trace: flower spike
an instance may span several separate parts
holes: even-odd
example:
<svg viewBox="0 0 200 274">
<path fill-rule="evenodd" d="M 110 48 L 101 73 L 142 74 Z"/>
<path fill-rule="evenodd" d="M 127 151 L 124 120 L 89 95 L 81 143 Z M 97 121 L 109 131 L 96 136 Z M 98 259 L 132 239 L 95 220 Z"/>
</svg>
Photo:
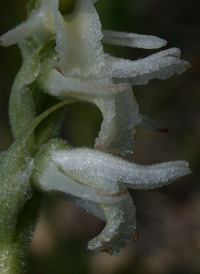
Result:
<svg viewBox="0 0 200 274">
<path fill-rule="evenodd" d="M 113 57 L 104 53 L 101 42 L 124 46 L 139 47 L 148 49 L 163 47 L 167 42 L 157 37 L 145 35 L 104 30 L 102 32 L 99 17 L 93 5 L 97 1 L 85 0 L 77 0 L 74 10 L 70 14 L 62 15 L 58 8 L 59 0 L 42 0 L 40 6 L 31 12 L 29 17 L 26 22 L 2 36 L 0 40 L 3 45 L 10 45 L 23 40 L 32 35 L 36 36 L 43 43 L 55 37 L 56 43 L 55 49 L 57 54 L 50 60 L 49 71 L 43 75 L 41 68 L 40 85 L 45 92 L 62 100 L 69 98 L 74 98 L 95 104 L 101 111 L 103 116 L 103 120 L 99 134 L 95 142 L 95 148 L 107 152 L 124 154 L 128 152 L 132 152 L 134 143 L 135 129 L 142 121 L 137 103 L 131 90 L 130 85 L 143 85 L 148 83 L 152 79 L 166 79 L 175 74 L 181 74 L 189 67 L 189 63 L 179 59 L 180 55 L 180 50 L 174 48 L 162 51 L 136 61 L 126 60 Z"/>
<path fill-rule="evenodd" d="M 23 64 L 12 88 L 9 109 L 14 141 L 10 148 L 0 156 L 0 235 L 3 241 L 0 245 L 0 273 L 8 273 L 21 273 L 22 261 L 33 231 L 33 224 L 37 215 L 43 195 L 47 194 L 59 196 L 72 202 L 98 217 L 106 222 L 105 228 L 98 236 L 88 242 L 88 250 L 105 251 L 114 256 L 119 255 L 121 251 L 136 235 L 136 209 L 127 188 L 144 190 L 157 188 L 167 185 L 191 172 L 187 161 L 174 161 L 144 166 L 129 162 L 115 155 L 119 154 L 123 155 L 133 151 L 136 126 L 140 125 L 151 130 L 168 131 L 154 121 L 139 114 L 139 108 L 132 91 L 132 85 L 143 85 L 154 79 L 167 79 L 175 74 L 181 74 L 189 67 L 189 63 L 180 59 L 180 49 L 172 48 L 155 53 L 145 58 L 133 61 L 114 57 L 104 52 L 102 43 L 147 49 L 157 49 L 166 45 L 166 41 L 154 36 L 105 30 L 102 30 L 98 14 L 94 6 L 97 0 L 78 0 L 74 1 L 44 0 L 30 0 L 28 7 L 28 17 L 26 21 L 0 37 L 0 45 L 7 46 L 18 43 L 22 52 Z M 103 121 L 93 149 L 83 148 L 72 149 L 66 142 L 53 138 L 59 136 L 59 125 L 62 115 L 60 108 L 77 100 L 94 104 L 102 111 Z"/>
</svg>

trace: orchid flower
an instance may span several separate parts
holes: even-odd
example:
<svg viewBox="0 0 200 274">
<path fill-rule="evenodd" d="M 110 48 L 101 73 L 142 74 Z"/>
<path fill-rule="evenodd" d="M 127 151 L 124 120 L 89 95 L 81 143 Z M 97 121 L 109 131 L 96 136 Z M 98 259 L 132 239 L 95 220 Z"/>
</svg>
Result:
<svg viewBox="0 0 200 274">
<path fill-rule="evenodd" d="M 8 274 L 20 273 L 23 268 L 27 250 L 36 222 L 40 205 L 45 194 L 54 194 L 73 202 L 106 222 L 106 226 L 100 234 L 88 243 L 88 249 L 99 251 L 106 251 L 113 255 L 119 255 L 122 249 L 134 238 L 136 226 L 135 207 L 127 188 L 144 190 L 162 187 L 190 173 L 188 163 L 184 161 L 176 161 L 145 166 L 129 162 L 112 154 L 124 154 L 133 150 L 135 127 L 141 125 L 151 130 L 168 131 L 157 123 L 146 117 L 139 114 L 139 108 L 132 91 L 132 85 L 145 85 L 152 79 L 166 79 L 175 74 L 181 74 L 189 66 L 188 62 L 180 60 L 180 50 L 176 48 L 167 49 L 153 54 L 148 57 L 133 61 L 114 57 L 104 52 L 102 43 L 120 46 L 134 47 L 148 49 L 157 49 L 166 45 L 166 41 L 155 36 L 143 35 L 106 30 L 102 30 L 100 20 L 94 5 L 97 0 L 77 0 L 73 2 L 54 0 L 30 0 L 28 7 L 28 17 L 26 21 L 0 37 L 0 45 L 7 46 L 18 43 L 22 52 L 23 64 L 12 88 L 9 107 L 11 124 L 14 137 L 13 143 L 7 151 L 0 155 L 0 235 L 2 239 L 0 243 L 0 272 Z M 81 148 L 73 149 L 65 142 L 54 138 L 58 137 L 58 128 L 62 112 L 62 107 L 79 100 L 95 104 L 102 112 L 103 120 L 99 134 L 95 141 L 95 149 Z M 62 6 L 72 3 L 70 7 Z"/>
<path fill-rule="evenodd" d="M 141 123 L 142 119 L 140 115 L 138 106 L 132 91 L 131 85 L 143 85 L 148 83 L 152 79 L 166 79 L 170 77 L 174 74 L 181 74 L 189 66 L 188 62 L 179 59 L 180 55 L 180 50 L 176 48 L 169 49 L 156 53 L 145 58 L 134 61 L 116 58 L 104 53 L 102 43 L 106 43 L 114 45 L 152 49 L 156 49 L 166 45 L 166 41 L 157 37 L 130 33 L 102 30 L 99 17 L 93 5 L 96 1 L 86 0 L 77 0 L 74 10 L 70 14 L 62 15 L 59 10 L 59 0 L 41 0 L 36 6 L 26 21 L 12 30 L 0 37 L 0 45 L 7 46 L 18 43 L 30 36 L 35 36 L 43 43 L 55 38 L 56 42 L 55 50 L 58 56 L 51 61 L 51 67 L 45 75 L 45 77 L 40 77 L 40 83 L 45 92 L 58 98 L 64 100 L 70 97 L 93 103 L 101 110 L 103 116 L 103 120 L 99 134 L 95 141 L 95 147 L 104 151 L 124 154 L 132 151 L 134 140 L 135 127 Z"/>
<path fill-rule="evenodd" d="M 98 217 L 106 221 L 106 225 L 102 232 L 88 243 L 88 248 L 97 251 L 106 251 L 113 255 L 119 255 L 122 248 L 134 238 L 136 225 L 135 208 L 131 197 L 126 188 L 137 189 L 149 189 L 158 188 L 171 183 L 181 177 L 190 173 L 187 162 L 181 161 L 168 162 L 149 166 L 143 166 L 128 162 L 116 156 L 91 149 L 84 148 L 72 149 L 60 141 L 52 141 L 41 150 L 35 160 L 32 181 L 34 186 L 45 192 L 59 192 L 64 193 L 69 200 L 84 208 Z"/>
</svg>

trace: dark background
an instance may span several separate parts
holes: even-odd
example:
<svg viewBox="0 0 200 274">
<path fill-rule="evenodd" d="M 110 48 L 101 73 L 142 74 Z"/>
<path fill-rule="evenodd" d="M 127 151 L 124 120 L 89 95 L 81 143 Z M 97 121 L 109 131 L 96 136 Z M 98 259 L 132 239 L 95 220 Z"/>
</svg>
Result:
<svg viewBox="0 0 200 274">
<path fill-rule="evenodd" d="M 138 101 L 141 113 L 156 120 L 161 124 L 171 129 L 170 133 L 163 133 L 149 132 L 143 129 L 138 129 L 134 153 L 128 157 L 138 163 L 145 164 L 174 160 L 187 160 L 193 170 L 193 174 L 159 190 L 145 191 L 131 191 L 137 210 L 137 216 L 139 239 L 136 243 L 132 243 L 123 251 L 121 256 L 114 258 L 105 253 L 97 253 L 86 250 L 87 241 L 99 233 L 103 227 L 103 223 L 68 202 L 46 198 L 44 202 L 44 208 L 30 248 L 29 274 L 63 274 L 67 273 L 108 274 L 128 273 L 149 274 L 189 274 L 200 273 L 200 183 L 199 157 L 200 117 L 199 107 L 200 97 L 200 80 L 199 76 L 200 68 L 200 21 L 199 17 L 200 7 L 200 2 L 196 0 L 142 0 L 138 1 L 130 0 L 99 0 L 96 7 L 100 15 L 103 27 L 108 29 L 156 35 L 168 41 L 167 48 L 176 46 L 182 50 L 182 59 L 188 60 L 193 66 L 181 76 L 175 76 L 165 81 L 152 80 L 147 86 L 133 87 L 134 93 Z M 92 146 L 101 122 L 101 114 L 94 106 L 81 104 L 77 104 L 66 111 L 65 120 L 62 131 L 62 136 L 66 137 L 74 146 Z M 8 102 L 10 89 L 14 78 L 20 66 L 21 60 L 20 53 L 16 45 L 8 48 L 0 48 L 0 133 L 0 151 L 6 150 L 12 141 L 8 117 Z M 0 0 L 1 7 L 0 24 L 0 35 L 25 19 L 25 0 Z M 132 59 L 147 56 L 155 51 L 149 50 L 142 50 L 107 46 L 104 50 L 116 56 Z"/>
</svg>

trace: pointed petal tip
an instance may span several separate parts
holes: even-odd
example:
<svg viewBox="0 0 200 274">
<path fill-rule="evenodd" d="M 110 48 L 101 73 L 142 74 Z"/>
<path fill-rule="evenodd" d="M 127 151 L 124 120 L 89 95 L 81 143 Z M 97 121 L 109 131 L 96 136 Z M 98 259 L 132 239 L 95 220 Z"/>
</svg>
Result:
<svg viewBox="0 0 200 274">
<path fill-rule="evenodd" d="M 190 63 L 186 61 L 185 68 L 186 70 L 192 67 L 191 63 Z"/>
<path fill-rule="evenodd" d="M 161 38 L 154 36 L 149 36 L 149 41 L 147 38 L 145 43 L 143 47 L 143 48 L 148 49 L 158 49 L 163 47 L 167 45 L 168 43 L 167 41 Z M 140 46 L 142 46 L 141 44 Z"/>
<path fill-rule="evenodd" d="M 166 46 L 168 43 L 166 40 L 159 38 L 156 37 L 157 39 L 156 43 L 153 45 L 145 48 L 148 49 L 158 49 Z"/>
<path fill-rule="evenodd" d="M 102 231 L 99 235 L 88 242 L 88 249 L 97 251 L 102 252 L 106 252 L 113 256 L 119 256 L 123 248 L 125 248 L 127 244 L 137 238 L 135 230 L 136 229 L 136 225 L 135 208 L 132 199 L 129 194 L 124 201 L 114 205 L 102 205 L 102 209 L 105 213 L 106 217 L 106 225 Z"/>
<path fill-rule="evenodd" d="M 0 37 L 0 45 L 4 47 L 7 47 L 8 45 L 7 41 L 4 39 Z"/>
<path fill-rule="evenodd" d="M 171 175 L 173 179 L 173 181 L 177 180 L 182 177 L 188 175 L 192 173 L 192 171 L 189 166 L 189 163 L 186 161 L 175 161 L 173 162 L 169 162 L 169 170 L 171 171 Z M 166 166 L 168 165 L 166 162 Z M 163 164 L 165 164 L 164 162 Z"/>
<path fill-rule="evenodd" d="M 164 46 L 167 46 L 168 42 L 166 40 L 162 39 L 163 41 Z"/>
<path fill-rule="evenodd" d="M 4 47 L 8 47 L 15 44 L 19 42 L 20 38 L 20 35 L 22 34 L 16 33 L 15 34 L 15 29 L 13 30 L 11 30 L 7 32 L 0 37 L 0 45 Z"/>
<path fill-rule="evenodd" d="M 183 163 L 183 167 L 185 170 L 185 175 L 188 175 L 192 173 L 192 169 L 189 167 L 189 163 L 186 161 L 180 161 Z"/>
</svg>

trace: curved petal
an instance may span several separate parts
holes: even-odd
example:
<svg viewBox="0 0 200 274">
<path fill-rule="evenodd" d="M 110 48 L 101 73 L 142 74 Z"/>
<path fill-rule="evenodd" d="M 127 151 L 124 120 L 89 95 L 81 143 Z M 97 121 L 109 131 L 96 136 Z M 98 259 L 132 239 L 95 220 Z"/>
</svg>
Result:
<svg viewBox="0 0 200 274">
<path fill-rule="evenodd" d="M 110 79 L 97 79 L 99 80 L 87 78 L 86 79 L 82 78 L 77 78 L 67 77 L 63 75 L 58 71 L 56 69 L 52 69 L 49 73 L 49 74 L 44 84 L 45 86 L 45 90 L 50 94 L 54 96 L 56 96 L 60 98 L 66 98 L 66 96 L 76 97 L 82 94 L 87 96 L 87 94 L 90 95 L 96 95 L 97 97 L 103 95 L 110 95 L 125 91 L 129 88 L 130 88 L 130 84 L 126 83 L 114 84 L 112 80 Z"/>
<path fill-rule="evenodd" d="M 97 175 L 97 180 L 96 178 L 94 182 L 90 173 L 86 174 L 87 170 L 85 169 L 86 172 L 77 171 L 75 167 L 71 165 L 72 161 L 68 161 L 68 155 L 70 155 L 70 150 L 65 149 L 60 151 L 56 146 L 60 146 L 59 141 L 54 145 L 54 141 L 48 144 L 45 148 L 41 150 L 34 162 L 34 171 L 32 177 L 32 181 L 35 187 L 36 187 L 43 191 L 50 192 L 60 192 L 74 196 L 91 202 L 108 204 L 117 202 L 126 199 L 127 193 L 126 189 L 122 186 L 118 186 L 117 182 L 107 182 L 105 181 Z M 102 182 L 99 184 L 96 182 Z"/>
<path fill-rule="evenodd" d="M 56 49 L 58 53 L 59 57 L 58 65 L 63 74 L 69 76 L 76 75 L 80 75 L 86 77 L 90 75 L 98 74 L 100 70 L 104 65 L 104 56 L 103 47 L 100 41 L 102 39 L 101 26 L 98 15 L 93 5 L 90 0 L 77 0 L 76 6 L 73 12 L 69 15 L 63 18 L 59 12 L 55 11 L 56 40 Z"/>
<path fill-rule="evenodd" d="M 128 174 L 124 174 L 124 177 L 120 178 L 120 180 L 124 181 L 126 186 L 133 189 L 145 189 L 143 190 L 158 188 L 171 183 L 177 180 L 182 177 L 191 173 L 188 162 L 184 161 L 174 161 L 170 162 L 166 162 L 159 164 L 155 164 L 151 166 L 136 166 L 133 171 Z"/>
<path fill-rule="evenodd" d="M 79 148 L 65 152 L 59 151 L 54 159 L 64 170 L 64 167 L 74 180 L 81 181 L 83 180 L 91 183 L 92 186 L 96 188 L 100 187 L 103 190 L 107 191 L 112 188 L 112 194 L 118 190 L 115 182 L 123 182 L 128 187 L 136 189 L 148 189 L 157 188 L 170 183 L 185 175 L 190 174 L 190 170 L 186 161 L 176 161 L 157 164 L 147 166 L 143 166 L 128 162 L 118 157 L 102 152 L 84 148 L 82 149 Z M 104 185 L 104 182 L 109 182 L 109 185 Z"/>
<path fill-rule="evenodd" d="M 98 157 L 97 158 L 92 154 L 92 158 L 87 154 L 94 150 L 85 149 L 67 150 L 54 141 L 47 145 L 43 151 L 41 151 L 34 163 L 35 169 L 31 179 L 35 188 L 37 186 L 44 191 L 58 191 L 67 194 L 67 199 L 72 201 L 84 208 L 89 209 L 92 213 L 101 218 L 106 217 L 106 225 L 101 234 L 88 243 L 88 248 L 93 250 L 102 251 L 106 251 L 111 254 L 116 256 L 120 254 L 121 249 L 134 238 L 136 225 L 135 210 L 131 196 L 126 191 L 118 192 L 126 189 L 122 186 L 119 186 L 117 182 L 107 181 L 104 180 L 104 174 L 102 177 L 102 168 L 99 164 Z M 101 158 L 108 156 L 110 160 L 110 155 L 96 151 L 98 155 L 100 154 Z M 58 151 L 58 144 L 63 149 Z M 95 207 L 94 202 L 98 204 Z M 111 194 L 114 190 L 115 193 Z M 76 152 L 74 156 L 74 151 Z"/>
<path fill-rule="evenodd" d="M 53 10 L 53 6 L 54 1 L 47 1 L 43 0 L 40 7 L 38 11 L 33 11 L 31 15 L 26 21 L 15 28 L 9 31 L 0 37 L 0 45 L 5 46 L 9 46 L 19 42 L 28 37 L 33 35 L 37 35 L 40 39 L 44 40 L 49 39 L 55 34 L 54 17 Z"/>
<path fill-rule="evenodd" d="M 156 49 L 164 46 L 168 43 L 166 41 L 162 39 L 155 36 L 149 35 L 143 35 L 132 33 L 120 32 L 107 30 L 103 30 L 103 34 L 104 36 L 102 40 L 103 43 L 120 46 L 126 46 L 135 48 L 152 49 Z"/>
<path fill-rule="evenodd" d="M 43 171 L 38 177 L 37 182 L 38 187 L 43 191 L 48 192 L 61 192 L 72 195 L 73 196 L 93 202 L 98 203 L 104 203 L 108 204 L 118 202 L 116 201 L 120 200 L 125 198 L 121 196 L 119 197 L 110 196 L 110 195 L 106 196 L 101 193 L 99 193 L 94 189 L 90 186 L 84 185 L 70 178 L 67 173 L 60 169 L 55 166 L 54 166 L 53 162 L 50 162 Z"/>
<path fill-rule="evenodd" d="M 95 141 L 95 148 L 104 151 L 114 153 L 125 154 L 131 152 L 133 150 L 136 127 L 138 125 L 141 123 L 141 118 L 139 114 L 139 108 L 131 89 L 126 90 L 128 91 L 122 93 L 110 96 L 99 98 L 95 98 L 90 101 L 98 106 L 101 111 L 103 116 L 103 120 L 99 134 Z"/>
<path fill-rule="evenodd" d="M 15 28 L 7 32 L 0 37 L 0 45 L 7 47 L 11 45 L 15 44 L 28 37 L 36 33 L 38 29 L 38 28 L 41 24 L 40 20 L 35 16 L 33 17 L 32 17 L 25 22 L 21 24 Z"/>
<path fill-rule="evenodd" d="M 112 80 L 105 79 L 95 80 L 90 79 L 86 80 L 65 77 L 56 70 L 52 70 L 47 79 L 44 87 L 47 93 L 58 97 L 62 100 L 71 97 L 93 103 L 101 110 L 103 116 L 103 120 L 99 134 L 95 141 L 95 147 L 98 149 L 114 153 L 119 153 L 124 154 L 132 151 L 134 140 L 135 126 L 141 123 L 141 119 L 139 112 L 138 105 L 133 95 L 130 85 L 125 83 L 114 84 Z M 123 93 L 115 94 L 120 92 L 123 91 Z"/>
<path fill-rule="evenodd" d="M 126 60 L 109 56 L 106 57 L 106 70 L 104 70 L 104 74 L 108 77 L 119 78 L 124 78 L 128 79 L 132 85 L 143 85 L 148 83 L 152 79 L 167 79 L 173 75 L 182 73 L 189 67 L 189 63 L 183 60 L 179 60 L 180 53 L 180 49 L 172 48 L 152 55 L 146 58 L 135 61 Z"/>
<path fill-rule="evenodd" d="M 129 194 L 126 199 L 121 202 L 116 203 L 113 205 L 100 205 L 100 206 L 104 213 L 106 217 L 106 225 L 102 232 L 95 238 L 89 241 L 88 245 L 88 249 L 98 251 L 105 251 L 112 255 L 117 256 L 119 255 L 121 251 L 130 241 L 134 239 L 134 236 L 136 227 L 135 208 L 132 199 Z"/>
</svg>

